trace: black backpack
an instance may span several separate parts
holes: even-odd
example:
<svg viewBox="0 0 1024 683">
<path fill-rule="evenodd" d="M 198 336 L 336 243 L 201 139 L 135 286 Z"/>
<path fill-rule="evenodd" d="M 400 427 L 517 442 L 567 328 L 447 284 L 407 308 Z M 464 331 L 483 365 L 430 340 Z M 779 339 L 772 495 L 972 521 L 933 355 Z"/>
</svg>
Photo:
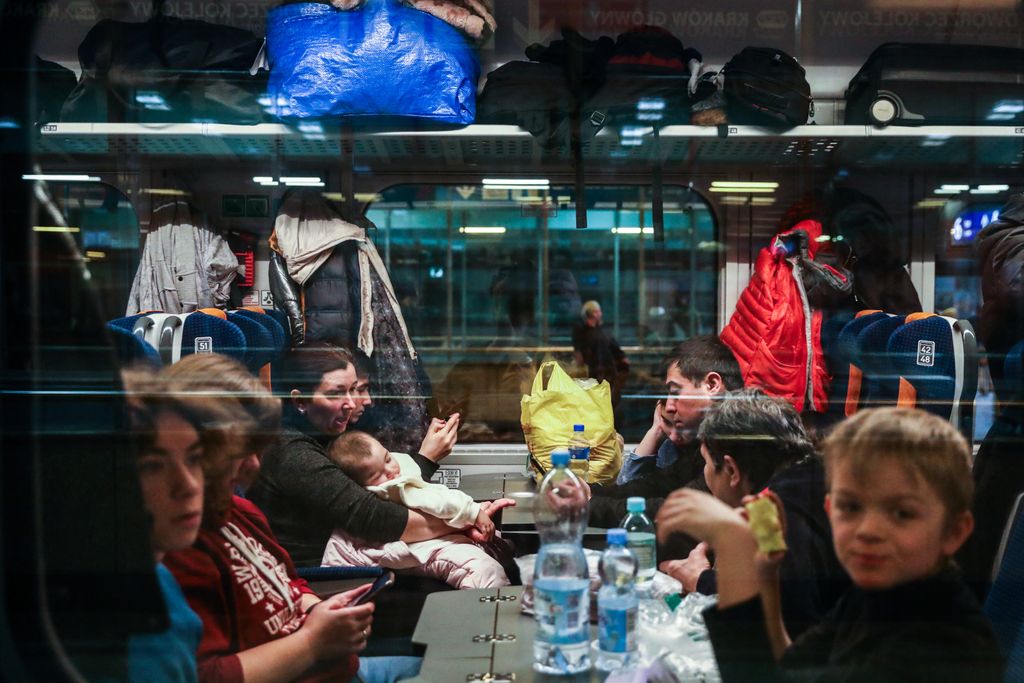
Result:
<svg viewBox="0 0 1024 683">
<path fill-rule="evenodd" d="M 813 115 L 813 103 L 804 70 L 794 58 L 780 50 L 772 48 L 746 47 L 723 67 L 724 89 L 728 104 L 729 121 L 732 123 L 778 127 L 789 127 L 806 123 L 809 115 Z"/>
<path fill-rule="evenodd" d="M 250 75 L 250 71 L 263 43 L 262 39 L 242 29 L 195 20 L 158 16 L 145 22 L 137 23 L 102 20 L 91 29 L 77 50 L 83 75 L 63 105 L 61 116 L 62 121 L 171 122 L 198 120 L 240 124 L 258 123 L 266 118 L 258 99 L 266 92 L 266 74 Z"/>
</svg>

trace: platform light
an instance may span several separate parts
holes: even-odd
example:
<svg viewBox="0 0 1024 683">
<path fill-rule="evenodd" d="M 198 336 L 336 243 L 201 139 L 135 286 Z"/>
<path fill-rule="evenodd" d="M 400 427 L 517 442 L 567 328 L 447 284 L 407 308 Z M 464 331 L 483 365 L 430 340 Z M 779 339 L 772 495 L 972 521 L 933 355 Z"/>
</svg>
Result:
<svg viewBox="0 0 1024 683">
<path fill-rule="evenodd" d="M 998 192 L 1007 191 L 1009 188 L 1009 186 L 1005 184 L 979 184 L 976 189 L 987 192 Z"/>
<path fill-rule="evenodd" d="M 922 209 L 932 209 L 941 208 L 945 206 L 949 200 L 936 198 L 927 198 L 918 201 L 915 205 L 915 208 Z"/>
<path fill-rule="evenodd" d="M 486 187 L 497 187 L 504 188 L 508 186 L 524 188 L 536 188 L 541 187 L 545 188 L 550 186 L 550 181 L 545 178 L 482 178 L 482 184 Z"/>
<path fill-rule="evenodd" d="M 85 255 L 86 258 L 100 260 L 106 258 L 107 254 L 103 251 L 86 250 Z"/>
<path fill-rule="evenodd" d="M 627 234 L 631 235 L 648 234 L 653 234 L 654 230 L 653 227 L 613 227 L 610 231 L 614 234 Z"/>
<path fill-rule="evenodd" d="M 939 187 L 945 191 L 966 191 L 970 189 L 970 185 L 964 184 L 944 184 Z"/>
<path fill-rule="evenodd" d="M 465 226 L 459 228 L 459 233 L 470 234 L 503 234 L 506 232 L 506 228 L 502 226 Z"/>
<path fill-rule="evenodd" d="M 35 232 L 46 233 L 79 233 L 81 228 L 73 226 L 33 226 L 32 230 Z"/>
<path fill-rule="evenodd" d="M 320 177 L 287 177 L 283 176 L 279 178 L 279 182 L 287 186 L 302 187 L 323 187 L 326 185 Z"/>
<path fill-rule="evenodd" d="M 40 174 L 26 174 L 22 175 L 22 180 L 37 180 L 48 181 L 71 182 L 98 182 L 102 179 L 98 177 L 85 174 L 53 174 L 44 173 Z"/>
<path fill-rule="evenodd" d="M 622 146 L 640 146 L 644 144 L 642 138 L 634 137 L 627 137 L 622 139 L 621 139 L 619 144 Z"/>
<path fill-rule="evenodd" d="M 263 176 L 256 176 L 252 178 L 255 183 L 266 186 L 275 186 L 279 184 L 273 177 Z"/>
<path fill-rule="evenodd" d="M 773 205 L 776 201 L 774 197 L 750 197 L 750 203 L 755 206 L 762 206 Z"/>
<path fill-rule="evenodd" d="M 662 112 L 649 112 L 643 111 L 636 114 L 636 119 L 640 121 L 658 121 L 662 120 L 663 116 Z"/>
</svg>

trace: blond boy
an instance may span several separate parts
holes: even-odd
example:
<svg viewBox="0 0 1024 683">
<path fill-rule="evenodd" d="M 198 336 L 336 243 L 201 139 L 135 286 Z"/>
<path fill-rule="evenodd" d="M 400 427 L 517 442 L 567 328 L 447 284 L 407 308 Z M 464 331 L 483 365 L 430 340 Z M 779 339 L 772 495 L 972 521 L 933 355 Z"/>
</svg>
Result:
<svg viewBox="0 0 1024 683">
<path fill-rule="evenodd" d="M 990 627 L 950 559 L 974 528 L 970 508 L 972 487 L 966 442 L 948 422 L 919 410 L 884 408 L 860 412 L 837 427 L 824 444 L 829 491 L 825 502 L 837 556 L 855 585 L 821 622 L 792 643 L 781 620 L 777 570 L 784 553 L 760 554 L 744 514 L 698 491 L 677 491 L 658 512 L 658 535 L 681 530 L 708 541 L 717 554 L 719 605 L 705 614 L 723 681 L 772 680 L 970 681 L 974 683 L 1002 681 L 1002 660 Z"/>
</svg>

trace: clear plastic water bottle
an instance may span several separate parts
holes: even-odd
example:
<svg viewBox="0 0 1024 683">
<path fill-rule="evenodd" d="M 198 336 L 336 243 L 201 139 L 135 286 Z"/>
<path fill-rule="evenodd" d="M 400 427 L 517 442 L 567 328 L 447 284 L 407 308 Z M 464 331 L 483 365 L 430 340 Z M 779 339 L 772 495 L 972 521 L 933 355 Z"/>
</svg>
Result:
<svg viewBox="0 0 1024 683">
<path fill-rule="evenodd" d="M 638 601 L 634 585 L 637 572 L 637 560 L 626 546 L 627 532 L 621 528 L 607 530 L 608 545 L 601 557 L 599 568 L 602 584 L 598 596 L 598 619 L 599 627 L 597 668 L 608 672 L 631 664 L 636 660 L 638 650 L 637 631 Z"/>
<path fill-rule="evenodd" d="M 627 546 L 636 558 L 638 565 L 637 583 L 639 592 L 646 593 L 657 569 L 655 525 L 645 514 L 645 499 L 641 497 L 628 497 L 627 502 L 627 515 L 622 522 L 622 527 L 626 530 L 627 538 Z"/>
<path fill-rule="evenodd" d="M 538 625 L 534 645 L 534 669 L 548 674 L 567 675 L 590 670 L 589 620 L 590 606 L 588 569 L 582 546 L 582 539 L 587 525 L 588 503 L 578 477 L 569 470 L 569 452 L 556 450 L 551 456 L 553 468 L 544 478 L 534 499 L 533 512 L 541 544 L 536 559 L 534 579 L 534 608 Z"/>
<path fill-rule="evenodd" d="M 568 448 L 570 455 L 570 469 L 581 479 L 586 482 L 590 483 L 589 468 L 590 450 L 591 448 L 589 440 L 587 440 L 584 433 L 585 427 L 583 424 L 575 424 L 573 430 L 573 435 L 568 444 Z"/>
</svg>

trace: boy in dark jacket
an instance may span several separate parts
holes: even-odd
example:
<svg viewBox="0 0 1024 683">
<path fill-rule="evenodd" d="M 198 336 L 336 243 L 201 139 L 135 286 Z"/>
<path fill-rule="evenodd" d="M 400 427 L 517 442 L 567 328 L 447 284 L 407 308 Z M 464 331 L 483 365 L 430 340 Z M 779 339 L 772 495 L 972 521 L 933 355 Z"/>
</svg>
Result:
<svg viewBox="0 0 1024 683">
<path fill-rule="evenodd" d="M 787 512 L 787 523 L 784 536 L 789 550 L 779 567 L 784 622 L 795 637 L 820 620 L 849 587 L 849 581 L 835 556 L 829 524 L 824 511 L 825 489 L 824 468 L 794 408 L 783 399 L 769 397 L 757 388 L 728 393 L 705 417 L 697 433 L 705 466 L 703 474 L 711 494 L 732 507 L 740 507 L 744 498 L 767 487 L 780 498 Z M 663 562 L 660 569 L 680 580 L 685 590 L 711 594 L 717 593 L 717 573 L 707 557 L 707 543 L 701 543 L 687 559 Z"/>
<path fill-rule="evenodd" d="M 785 552 L 761 553 L 744 514 L 718 500 L 690 490 L 676 492 L 658 514 L 658 534 L 681 530 L 707 540 L 718 556 L 719 604 L 704 613 L 723 681 L 827 680 L 832 681 L 1002 681 L 1003 662 L 990 626 L 950 560 L 973 529 L 969 451 L 965 440 L 948 422 L 919 410 L 887 408 L 860 412 L 838 427 L 824 443 L 829 492 L 826 503 L 837 556 L 855 584 L 823 621 L 792 642 L 782 621 L 779 593 L 779 565 Z"/>
</svg>

